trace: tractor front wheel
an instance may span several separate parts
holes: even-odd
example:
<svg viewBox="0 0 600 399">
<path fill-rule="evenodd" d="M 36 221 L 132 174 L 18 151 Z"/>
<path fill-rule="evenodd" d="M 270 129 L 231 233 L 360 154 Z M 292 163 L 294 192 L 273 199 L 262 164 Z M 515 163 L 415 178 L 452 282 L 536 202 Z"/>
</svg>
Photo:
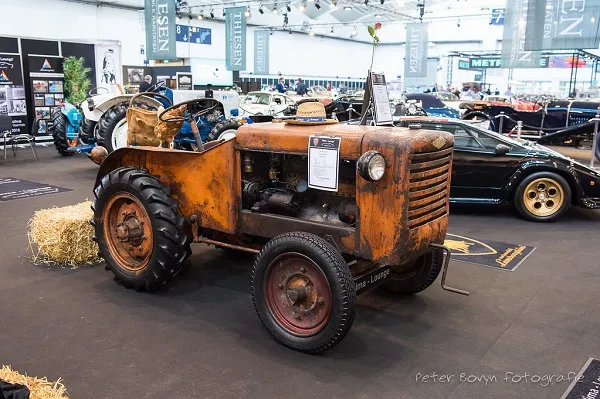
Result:
<svg viewBox="0 0 600 399">
<path fill-rule="evenodd" d="M 356 292 L 355 283 L 348 267 L 340 252 L 324 239 L 312 234 L 300 232 L 280 234 L 265 245 L 256 259 L 251 276 L 251 288 L 253 300 L 257 314 L 266 328 L 277 341 L 291 348 L 304 352 L 314 354 L 330 349 L 340 342 L 350 330 L 355 314 Z"/>
<path fill-rule="evenodd" d="M 95 238 L 99 246 L 101 254 L 105 260 L 107 269 L 112 271 L 117 281 L 121 281 L 126 287 L 138 290 L 152 290 L 172 280 L 183 267 L 184 262 L 191 253 L 189 238 L 184 230 L 184 217 L 179 214 L 177 201 L 171 198 L 158 179 L 145 170 L 133 168 L 119 168 L 104 176 L 95 190 L 94 215 L 92 222 L 95 229 Z"/>
<path fill-rule="evenodd" d="M 429 287 L 437 278 L 443 266 L 443 253 L 441 249 L 436 249 L 418 258 L 409 264 L 392 267 L 390 277 L 380 287 L 384 290 L 392 293 L 406 295 L 412 295 L 422 291 Z"/>
<path fill-rule="evenodd" d="M 67 127 L 69 123 L 67 118 L 61 111 L 56 111 L 52 118 L 52 127 L 50 132 L 52 135 L 54 144 L 57 151 L 60 155 L 65 157 L 74 155 L 74 152 L 68 151 L 67 150 L 69 147 L 67 140 L 66 133 Z"/>
<path fill-rule="evenodd" d="M 98 144 L 106 148 L 109 154 L 116 150 L 113 141 L 113 135 L 115 130 L 121 121 L 123 121 L 126 117 L 127 103 L 120 103 L 108 109 L 99 120 L 96 139 L 97 139 Z"/>
</svg>

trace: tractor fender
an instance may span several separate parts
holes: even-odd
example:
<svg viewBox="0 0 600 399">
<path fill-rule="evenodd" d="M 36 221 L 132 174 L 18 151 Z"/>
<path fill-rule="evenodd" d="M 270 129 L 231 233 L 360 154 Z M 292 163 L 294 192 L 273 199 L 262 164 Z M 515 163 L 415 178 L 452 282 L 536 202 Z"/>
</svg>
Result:
<svg viewBox="0 0 600 399">
<path fill-rule="evenodd" d="M 134 95 L 118 95 L 120 96 L 113 97 L 107 100 L 100 103 L 95 103 L 95 109 L 99 110 L 102 114 L 112 107 L 118 104 L 125 102 L 129 102 Z M 163 106 L 163 104 L 157 100 L 149 96 L 144 96 L 144 102 L 153 107 L 158 108 Z"/>
</svg>

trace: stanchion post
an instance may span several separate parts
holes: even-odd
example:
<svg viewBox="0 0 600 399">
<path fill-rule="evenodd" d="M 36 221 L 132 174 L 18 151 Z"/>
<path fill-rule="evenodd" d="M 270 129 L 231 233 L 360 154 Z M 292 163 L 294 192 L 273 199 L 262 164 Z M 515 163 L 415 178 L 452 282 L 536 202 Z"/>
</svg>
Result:
<svg viewBox="0 0 600 399">
<path fill-rule="evenodd" d="M 600 115 L 598 115 L 593 119 L 594 121 L 594 132 L 593 137 L 592 152 L 590 164 L 590 168 L 593 168 L 596 154 L 596 149 L 598 138 L 598 134 L 600 119 Z"/>
<path fill-rule="evenodd" d="M 501 112 L 499 116 L 499 133 L 502 134 L 503 134 L 503 128 L 504 112 Z"/>
<path fill-rule="evenodd" d="M 517 140 L 521 141 L 521 134 L 523 123 L 522 121 L 518 121 L 517 124 Z"/>
</svg>

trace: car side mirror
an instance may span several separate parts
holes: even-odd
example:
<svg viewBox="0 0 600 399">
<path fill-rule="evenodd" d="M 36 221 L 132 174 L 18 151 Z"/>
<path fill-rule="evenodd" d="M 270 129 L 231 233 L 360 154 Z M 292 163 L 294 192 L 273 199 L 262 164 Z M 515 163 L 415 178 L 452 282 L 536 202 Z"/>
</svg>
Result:
<svg viewBox="0 0 600 399">
<path fill-rule="evenodd" d="M 495 154 L 498 155 L 503 155 L 507 154 L 510 150 L 510 147 L 504 144 L 498 144 L 495 148 Z"/>
</svg>

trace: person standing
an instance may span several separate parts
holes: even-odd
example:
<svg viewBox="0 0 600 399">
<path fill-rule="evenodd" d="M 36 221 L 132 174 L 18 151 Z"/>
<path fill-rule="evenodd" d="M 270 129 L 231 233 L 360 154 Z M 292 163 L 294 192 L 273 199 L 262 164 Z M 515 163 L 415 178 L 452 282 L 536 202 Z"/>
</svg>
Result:
<svg viewBox="0 0 600 399">
<path fill-rule="evenodd" d="M 146 92 L 151 88 L 152 84 L 152 77 L 151 75 L 147 75 L 144 77 L 144 81 L 140 84 L 139 88 L 139 92 Z"/>
<path fill-rule="evenodd" d="M 276 88 L 279 93 L 285 94 L 286 92 L 286 87 L 284 83 L 284 78 L 282 77 L 280 77 L 279 82 Z"/>
<path fill-rule="evenodd" d="M 298 80 L 298 83 L 296 89 L 296 94 L 302 96 L 306 95 L 307 93 L 307 87 L 306 85 L 300 77 Z"/>
</svg>

